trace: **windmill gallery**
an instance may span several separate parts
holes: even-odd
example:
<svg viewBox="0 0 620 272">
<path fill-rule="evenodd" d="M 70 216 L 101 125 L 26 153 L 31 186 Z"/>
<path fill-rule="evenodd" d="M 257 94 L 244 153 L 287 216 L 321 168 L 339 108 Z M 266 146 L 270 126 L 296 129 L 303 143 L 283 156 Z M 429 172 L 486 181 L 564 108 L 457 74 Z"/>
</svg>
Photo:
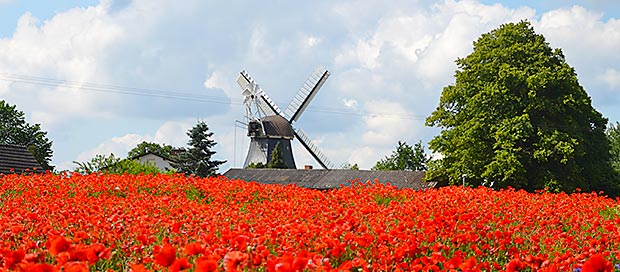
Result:
<svg viewBox="0 0 620 272">
<path fill-rule="evenodd" d="M 235 168 L 230 169 L 223 175 L 231 179 L 239 179 L 271 184 L 296 184 L 301 187 L 320 189 L 330 189 L 349 184 L 353 181 L 371 181 L 378 180 L 382 182 L 405 188 L 423 189 L 438 186 L 437 182 L 423 182 L 424 172 L 420 171 L 400 171 L 396 170 L 388 171 L 336 169 L 327 157 L 301 128 L 294 128 L 293 123 L 297 121 L 316 95 L 330 75 L 329 71 L 320 66 L 313 71 L 284 111 L 279 108 L 268 95 L 245 70 L 240 72 L 237 82 L 241 89 L 244 97 L 245 119 L 245 125 L 250 142 L 243 169 Z M 294 159 L 291 140 L 297 140 L 323 169 L 297 169 Z M 268 165 L 275 149 L 279 147 L 286 169 L 277 169 L 267 168 L 253 169 L 247 167 L 253 165 Z"/>
</svg>

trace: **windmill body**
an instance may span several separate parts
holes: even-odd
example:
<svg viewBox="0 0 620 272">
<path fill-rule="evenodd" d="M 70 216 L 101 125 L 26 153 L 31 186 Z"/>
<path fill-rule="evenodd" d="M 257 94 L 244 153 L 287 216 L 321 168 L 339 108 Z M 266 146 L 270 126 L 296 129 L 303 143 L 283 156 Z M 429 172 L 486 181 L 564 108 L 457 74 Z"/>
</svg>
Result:
<svg viewBox="0 0 620 272">
<path fill-rule="evenodd" d="M 248 165 L 261 163 L 266 166 L 271 159 L 271 155 L 278 143 L 280 147 L 283 155 L 284 162 L 288 168 L 295 169 L 296 167 L 292 151 L 291 141 L 294 137 L 294 132 L 289 122 L 281 116 L 277 115 L 271 115 L 259 119 L 250 121 L 248 125 L 248 135 L 251 139 L 249 148 L 244 165 L 245 169 Z"/>
<path fill-rule="evenodd" d="M 292 140 L 297 139 L 324 169 L 332 168 L 331 164 L 327 158 L 301 129 L 294 129 L 292 123 L 298 119 L 314 97 L 329 75 L 329 72 L 319 66 L 304 83 L 284 113 L 278 107 L 250 76 L 247 72 L 242 71 L 236 81 L 243 91 L 246 122 L 250 144 L 244 165 L 245 169 L 251 164 L 260 164 L 267 165 L 277 144 L 281 147 L 284 162 L 288 168 L 296 168 L 291 145 Z"/>
</svg>

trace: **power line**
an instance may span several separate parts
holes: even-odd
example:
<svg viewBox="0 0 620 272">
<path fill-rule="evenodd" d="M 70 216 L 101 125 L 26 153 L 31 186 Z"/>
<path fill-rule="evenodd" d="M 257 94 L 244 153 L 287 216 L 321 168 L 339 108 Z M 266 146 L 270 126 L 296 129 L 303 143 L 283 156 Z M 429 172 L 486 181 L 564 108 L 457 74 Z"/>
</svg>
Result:
<svg viewBox="0 0 620 272">
<path fill-rule="evenodd" d="M 165 98 L 213 103 L 233 105 L 238 106 L 243 105 L 243 100 L 219 96 L 213 96 L 172 91 L 167 91 L 148 88 L 141 88 L 131 87 L 109 84 L 82 82 L 41 77 L 13 74 L 0 72 L 0 80 L 4 81 L 35 85 L 73 89 L 79 89 L 96 92 L 152 97 Z M 383 112 L 374 112 L 362 111 L 344 110 L 341 108 L 334 108 L 310 106 L 307 110 L 313 112 L 332 114 L 356 116 L 381 117 L 389 118 L 415 120 L 424 120 L 425 117 L 407 113 Z"/>
<path fill-rule="evenodd" d="M 28 76 L 3 73 L 0 72 L 0 80 L 36 85 L 74 89 L 81 89 L 91 91 L 106 93 L 127 94 L 132 95 L 156 97 L 209 102 L 213 103 L 232 104 L 243 104 L 238 101 L 230 101 L 230 99 L 226 97 L 202 95 L 180 92 L 168 91 L 164 91 L 153 89 L 128 87 L 116 85 L 103 84 L 93 83 L 62 80 L 48 78 Z"/>
</svg>

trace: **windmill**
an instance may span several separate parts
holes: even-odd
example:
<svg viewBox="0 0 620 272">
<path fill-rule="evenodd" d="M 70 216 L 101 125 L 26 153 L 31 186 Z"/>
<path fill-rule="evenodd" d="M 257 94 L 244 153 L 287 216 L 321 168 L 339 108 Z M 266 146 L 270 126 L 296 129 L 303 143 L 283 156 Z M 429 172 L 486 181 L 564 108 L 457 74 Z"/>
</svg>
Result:
<svg viewBox="0 0 620 272">
<path fill-rule="evenodd" d="M 249 136 L 251 140 L 247 156 L 244 164 L 244 168 L 253 163 L 261 163 L 267 165 L 277 144 L 281 147 L 284 162 L 288 168 L 296 168 L 291 146 L 291 140 L 297 139 L 317 162 L 325 169 L 333 168 L 332 164 L 327 158 L 301 129 L 293 128 L 292 124 L 297 121 L 329 76 L 330 72 L 319 65 L 303 84 L 284 112 L 283 112 L 245 70 L 240 72 L 237 82 L 243 91 L 246 122 Z"/>
</svg>

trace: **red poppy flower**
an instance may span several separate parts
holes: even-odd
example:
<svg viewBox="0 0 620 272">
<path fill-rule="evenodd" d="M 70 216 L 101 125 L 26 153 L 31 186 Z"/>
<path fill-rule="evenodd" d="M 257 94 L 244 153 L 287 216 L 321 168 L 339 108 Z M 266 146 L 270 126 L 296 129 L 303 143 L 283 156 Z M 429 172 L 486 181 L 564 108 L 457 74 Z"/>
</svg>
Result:
<svg viewBox="0 0 620 272">
<path fill-rule="evenodd" d="M 88 267 L 85 263 L 79 262 L 69 262 L 64 265 L 64 270 L 62 271 L 69 272 L 89 272 L 89 268 Z"/>
<path fill-rule="evenodd" d="M 463 261 L 463 258 L 459 257 L 460 256 L 457 256 L 453 257 L 449 260 L 448 261 L 445 265 L 446 268 L 449 269 L 455 269 L 459 268 L 459 267 Z"/>
<path fill-rule="evenodd" d="M 170 245 L 165 245 L 159 252 L 155 257 L 155 262 L 160 265 L 164 267 L 168 267 L 173 264 L 176 258 L 176 249 Z"/>
<path fill-rule="evenodd" d="M 4 261 L 4 267 L 7 268 L 13 268 L 15 264 L 16 264 L 22 261 L 26 255 L 25 250 L 21 249 L 20 250 L 3 252 L 0 249 L 0 256 L 3 255 L 4 258 L 0 257 L 0 259 Z"/>
<path fill-rule="evenodd" d="M 600 254 L 596 254 L 592 256 L 583 264 L 581 272 L 609 272 L 613 271 L 613 267 L 611 263 L 611 262 L 606 261 L 602 255 Z"/>
<path fill-rule="evenodd" d="M 218 265 L 217 260 L 212 256 L 208 257 L 204 256 L 203 257 L 199 257 L 196 261 L 196 265 L 195 271 L 198 272 L 212 272 L 217 271 Z"/>
<path fill-rule="evenodd" d="M 143 264 L 135 264 L 131 266 L 131 271 L 134 272 L 148 272 L 148 271 Z"/>
<path fill-rule="evenodd" d="M 30 265 L 26 267 L 23 268 L 24 271 L 29 272 L 55 272 L 59 270 L 55 268 L 53 268 L 55 267 L 49 264 L 43 264 L 45 263 L 41 264 L 38 264 Z"/>
<path fill-rule="evenodd" d="M 525 265 L 518 259 L 513 259 L 507 264 L 506 271 L 509 272 L 514 272 L 519 271 L 525 268 Z"/>
<path fill-rule="evenodd" d="M 195 242 L 197 243 L 192 243 L 185 246 L 185 253 L 190 256 L 192 256 L 204 253 L 205 248 L 204 247 L 204 246 L 199 243 Z"/>
<path fill-rule="evenodd" d="M 178 272 L 192 267 L 193 266 L 189 263 L 187 258 L 179 258 L 181 259 L 176 259 L 173 264 L 169 267 L 168 271 L 171 272 Z"/>
<path fill-rule="evenodd" d="M 227 253 L 224 258 L 224 266 L 226 271 L 238 271 L 238 266 L 249 258 L 249 254 L 243 253 L 239 251 L 233 251 Z"/>
<path fill-rule="evenodd" d="M 58 236 L 52 240 L 49 250 L 49 253 L 54 256 L 62 252 L 63 252 L 67 251 L 70 247 L 70 245 L 69 241 L 65 238 L 61 236 Z"/>
</svg>

